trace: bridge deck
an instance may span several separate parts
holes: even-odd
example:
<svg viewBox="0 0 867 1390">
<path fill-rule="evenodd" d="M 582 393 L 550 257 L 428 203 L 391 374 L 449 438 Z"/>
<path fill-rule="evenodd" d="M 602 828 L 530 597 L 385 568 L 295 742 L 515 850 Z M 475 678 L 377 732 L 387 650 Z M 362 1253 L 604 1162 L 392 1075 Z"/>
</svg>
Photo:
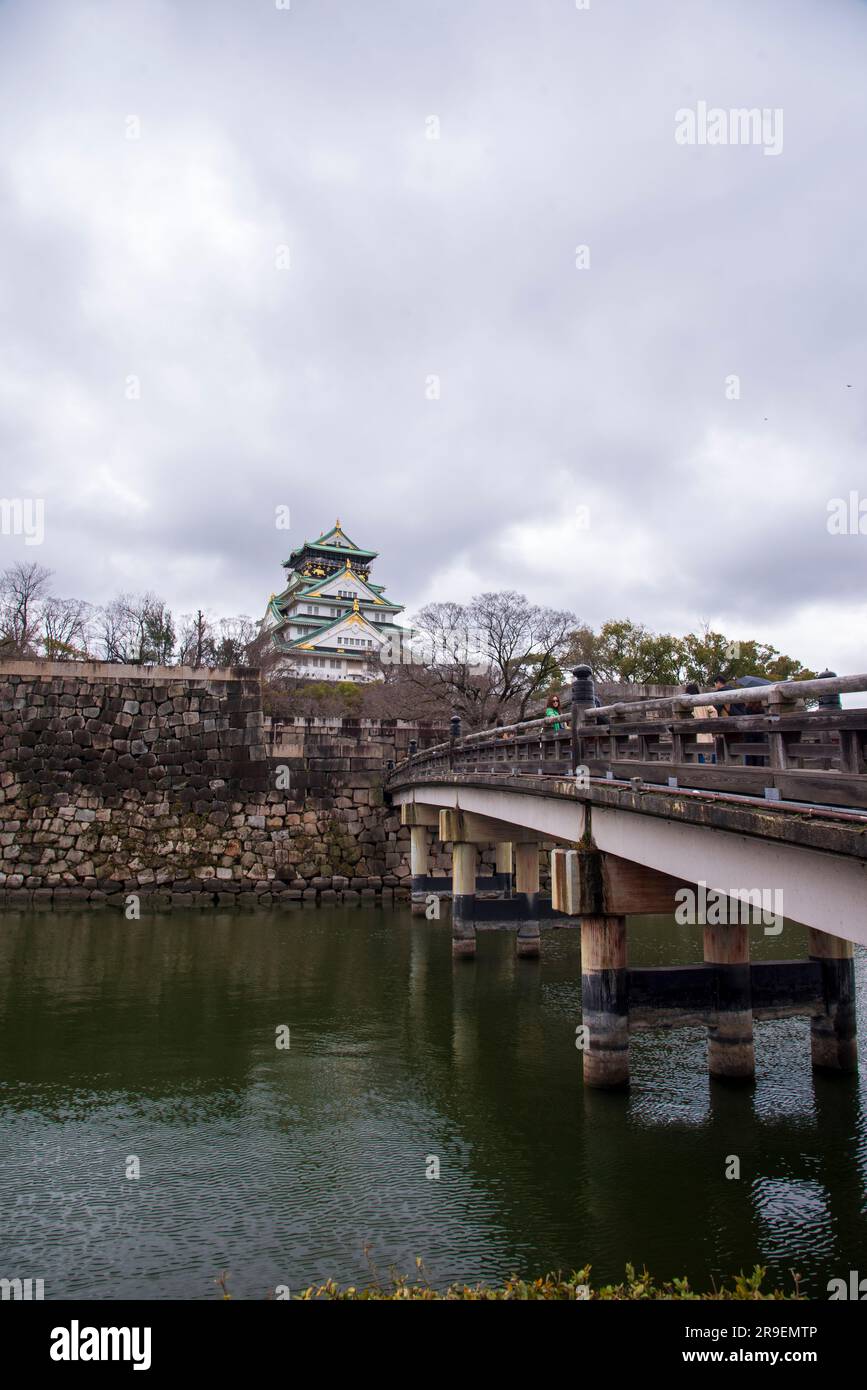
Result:
<svg viewBox="0 0 867 1390">
<path fill-rule="evenodd" d="M 523 774 L 518 777 L 503 772 L 425 772 L 403 766 L 390 775 L 386 789 L 399 800 L 405 799 L 400 793 L 425 788 L 471 788 L 562 800 L 584 806 L 599 806 L 677 821 L 690 825 L 720 830 L 867 860 L 867 810 L 767 800 L 763 797 L 704 789 L 693 789 L 603 777 L 591 777 L 587 786 L 580 788 L 566 776 Z"/>
</svg>

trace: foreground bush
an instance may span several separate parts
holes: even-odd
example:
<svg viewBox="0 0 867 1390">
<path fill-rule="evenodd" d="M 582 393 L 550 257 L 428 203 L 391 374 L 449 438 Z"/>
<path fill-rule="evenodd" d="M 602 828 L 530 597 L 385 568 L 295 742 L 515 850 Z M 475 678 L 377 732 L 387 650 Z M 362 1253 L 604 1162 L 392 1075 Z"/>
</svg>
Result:
<svg viewBox="0 0 867 1390">
<path fill-rule="evenodd" d="M 302 1300 L 361 1300 L 384 1301 L 398 1300 L 451 1301 L 547 1300 L 560 1301 L 581 1299 L 623 1301 L 648 1299 L 653 1300 L 776 1300 L 801 1298 L 798 1275 L 793 1275 L 793 1289 L 787 1293 L 779 1289 L 761 1290 L 767 1270 L 757 1265 L 750 1275 L 738 1274 L 731 1283 L 700 1292 L 692 1290 L 685 1278 L 659 1283 L 645 1270 L 637 1274 L 633 1266 L 627 1264 L 625 1282 L 594 1287 L 590 1281 L 591 1265 L 566 1277 L 552 1274 L 530 1281 L 511 1276 L 502 1286 L 474 1285 L 452 1285 L 440 1293 L 424 1281 L 412 1284 L 406 1276 L 393 1278 L 386 1286 L 377 1282 L 365 1287 L 348 1286 L 344 1288 L 330 1280 L 321 1285 L 310 1287 L 296 1296 Z"/>
</svg>

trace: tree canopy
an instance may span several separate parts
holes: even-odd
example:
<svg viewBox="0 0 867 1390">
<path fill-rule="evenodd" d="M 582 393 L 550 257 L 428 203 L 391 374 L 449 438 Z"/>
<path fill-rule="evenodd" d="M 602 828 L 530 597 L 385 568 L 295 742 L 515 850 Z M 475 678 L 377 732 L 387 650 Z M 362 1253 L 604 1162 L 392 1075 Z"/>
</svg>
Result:
<svg viewBox="0 0 867 1390">
<path fill-rule="evenodd" d="M 364 687 L 363 711 L 382 717 L 444 718 L 457 711 L 469 729 L 525 717 L 567 678 L 568 669 L 581 662 L 591 666 L 597 681 L 678 685 L 691 681 L 706 687 L 719 671 L 727 680 L 751 673 L 774 680 L 812 677 L 816 672 L 769 644 L 753 638 L 734 639 L 707 626 L 683 636 L 656 632 L 628 618 L 608 619 L 597 630 L 579 620 L 573 612 L 534 604 L 524 595 L 512 590 L 480 593 L 467 604 L 444 602 L 425 605 L 406 635 L 387 644 L 382 653 L 384 680 Z M 290 693 L 300 682 L 274 673 L 279 664 L 268 633 L 246 615 L 216 618 L 202 610 L 175 618 L 160 595 L 122 593 L 101 607 L 53 593 L 51 571 L 33 562 L 19 562 L 0 573 L 0 656 L 42 656 L 57 660 L 95 659 L 132 664 L 177 664 L 208 667 L 246 665 L 272 670 L 275 687 Z M 361 707 L 351 687 L 335 690 L 335 683 L 307 682 L 303 703 L 311 709 L 357 712 Z"/>
<path fill-rule="evenodd" d="M 654 632 L 628 618 L 607 620 L 597 631 L 585 626 L 577 628 L 572 634 L 567 664 L 588 663 L 597 679 L 641 683 L 680 684 L 694 681 L 700 686 L 709 684 L 714 674 L 721 673 L 728 679 L 749 674 L 764 676 L 770 679 L 808 678 L 816 674 L 798 660 L 783 654 L 769 644 L 753 639 L 735 639 L 706 627 L 683 636 Z"/>
</svg>

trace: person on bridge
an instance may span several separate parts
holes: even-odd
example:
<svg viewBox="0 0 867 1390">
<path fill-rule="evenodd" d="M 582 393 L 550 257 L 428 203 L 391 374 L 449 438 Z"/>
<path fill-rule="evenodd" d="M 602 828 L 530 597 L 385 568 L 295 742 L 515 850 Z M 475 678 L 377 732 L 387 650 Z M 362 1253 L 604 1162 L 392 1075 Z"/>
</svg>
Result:
<svg viewBox="0 0 867 1390">
<path fill-rule="evenodd" d="M 719 674 L 713 678 L 714 689 L 718 691 L 769 685 L 774 683 L 767 678 L 751 675 L 744 675 L 727 682 L 723 676 Z M 750 707 L 742 702 L 733 702 L 720 708 L 722 713 L 734 716 L 746 716 L 751 712 Z M 746 755 L 744 759 L 744 766 L 765 766 L 767 761 L 764 756 Z M 745 733 L 742 737 L 744 743 L 764 743 L 764 735 L 757 733 Z"/>
<path fill-rule="evenodd" d="M 709 761 L 715 764 L 717 759 L 714 747 L 714 734 L 700 731 L 696 736 L 697 743 L 703 745 L 710 745 L 710 748 L 705 748 L 697 753 L 697 759 L 700 764 Z M 717 708 L 712 705 L 698 705 L 692 707 L 692 718 L 697 719 L 707 719 L 717 717 L 718 713 Z M 696 683 L 686 684 L 685 694 L 696 695 L 701 693 Z"/>
<path fill-rule="evenodd" d="M 559 696 L 555 695 L 551 697 L 545 711 L 545 717 L 549 719 L 555 719 L 553 726 L 553 730 L 556 734 L 561 731 L 560 715 L 561 713 Z"/>
</svg>

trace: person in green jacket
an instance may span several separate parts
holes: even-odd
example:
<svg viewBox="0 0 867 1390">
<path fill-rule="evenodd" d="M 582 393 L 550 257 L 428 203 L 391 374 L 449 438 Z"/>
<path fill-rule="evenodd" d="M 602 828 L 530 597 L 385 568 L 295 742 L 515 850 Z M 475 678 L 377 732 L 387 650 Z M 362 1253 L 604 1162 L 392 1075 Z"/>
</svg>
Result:
<svg viewBox="0 0 867 1390">
<path fill-rule="evenodd" d="M 545 717 L 557 720 L 553 725 L 553 732 L 558 733 L 561 729 L 561 725 L 559 717 L 561 712 L 559 696 L 555 695 L 550 699 L 545 711 Z"/>
</svg>

